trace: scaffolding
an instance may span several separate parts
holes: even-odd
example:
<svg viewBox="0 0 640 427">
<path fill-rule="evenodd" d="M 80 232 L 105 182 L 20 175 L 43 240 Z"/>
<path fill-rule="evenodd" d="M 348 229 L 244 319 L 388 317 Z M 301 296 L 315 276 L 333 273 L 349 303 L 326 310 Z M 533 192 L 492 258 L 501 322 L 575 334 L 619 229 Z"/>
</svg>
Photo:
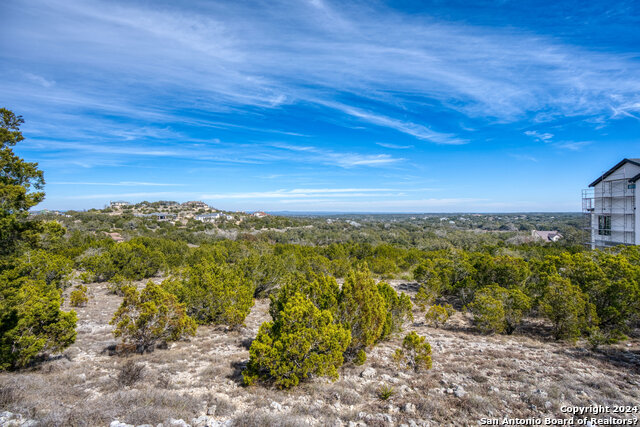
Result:
<svg viewBox="0 0 640 427">
<path fill-rule="evenodd" d="M 628 178 L 602 181 L 593 188 L 582 190 L 583 229 L 589 234 L 586 243 L 593 248 L 635 244 L 635 184 L 629 183 Z"/>
</svg>

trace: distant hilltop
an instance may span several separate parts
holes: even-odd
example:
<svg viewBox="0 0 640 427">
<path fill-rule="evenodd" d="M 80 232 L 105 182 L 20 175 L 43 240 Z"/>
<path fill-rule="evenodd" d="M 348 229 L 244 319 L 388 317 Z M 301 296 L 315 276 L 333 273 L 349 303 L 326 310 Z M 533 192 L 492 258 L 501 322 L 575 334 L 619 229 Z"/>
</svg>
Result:
<svg viewBox="0 0 640 427">
<path fill-rule="evenodd" d="M 184 223 L 190 219 L 202 222 L 209 223 L 224 221 L 234 221 L 238 223 L 248 216 L 252 216 L 258 218 L 263 218 L 270 215 L 261 211 L 257 211 L 252 213 L 242 212 L 226 212 L 210 206 L 202 201 L 189 201 L 182 203 L 174 201 L 159 201 L 151 202 L 145 201 L 135 204 L 122 200 L 116 200 L 109 203 L 102 211 L 112 215 L 131 214 L 137 217 L 153 218 L 159 221 L 182 222 Z"/>
</svg>

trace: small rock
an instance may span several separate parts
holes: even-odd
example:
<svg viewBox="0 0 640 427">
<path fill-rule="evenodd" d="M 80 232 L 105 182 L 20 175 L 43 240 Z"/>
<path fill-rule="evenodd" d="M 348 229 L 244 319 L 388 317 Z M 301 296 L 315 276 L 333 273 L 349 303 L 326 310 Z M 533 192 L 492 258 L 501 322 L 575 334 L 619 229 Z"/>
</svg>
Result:
<svg viewBox="0 0 640 427">
<path fill-rule="evenodd" d="M 376 375 L 376 371 L 374 368 L 370 367 L 368 367 L 361 372 L 361 377 L 366 378 L 372 378 Z"/>
<path fill-rule="evenodd" d="M 396 406 L 391 404 L 387 406 L 387 412 L 390 413 L 394 414 L 399 412 L 399 408 Z"/>
<path fill-rule="evenodd" d="M 415 404 L 408 402 L 404 405 L 403 410 L 404 412 L 412 414 L 415 413 L 416 409 L 416 408 Z"/>
<path fill-rule="evenodd" d="M 217 407 L 217 405 L 212 405 L 207 408 L 206 415 L 210 415 L 211 416 L 215 415 Z"/>
<path fill-rule="evenodd" d="M 545 409 L 551 409 L 552 405 L 553 404 L 549 401 L 546 401 L 544 404 Z"/>
<path fill-rule="evenodd" d="M 4 411 L 0 413 L 0 424 L 2 424 L 9 420 L 13 418 L 13 413 L 12 413 L 8 411 Z"/>
<path fill-rule="evenodd" d="M 457 386 L 453 392 L 456 397 L 460 398 L 464 397 L 467 393 L 462 386 Z"/>
<path fill-rule="evenodd" d="M 538 389 L 533 393 L 545 398 L 546 398 L 548 394 L 544 391 L 540 389 Z"/>
<path fill-rule="evenodd" d="M 403 384 L 398 387 L 398 389 L 399 393 L 403 394 L 404 393 L 411 393 L 412 391 L 412 389 L 408 386 L 405 384 Z"/>
<path fill-rule="evenodd" d="M 491 386 L 490 389 L 491 392 L 498 393 L 500 392 L 499 388 L 495 387 L 496 386 Z"/>
<path fill-rule="evenodd" d="M 182 419 L 176 419 L 170 418 L 168 422 L 168 426 L 177 427 L 192 427 Z"/>
<path fill-rule="evenodd" d="M 451 388 L 447 388 L 446 391 L 447 394 L 453 394 L 454 392 L 455 391 Z"/>
<path fill-rule="evenodd" d="M 277 402 L 273 401 L 270 405 L 271 408 L 279 412 L 282 411 L 282 405 Z"/>
<path fill-rule="evenodd" d="M 217 427 L 221 425 L 221 424 L 212 417 L 205 415 L 200 416 L 200 417 L 192 419 L 192 423 L 194 427 Z"/>
<path fill-rule="evenodd" d="M 115 420 L 110 423 L 110 427 L 136 427 L 133 425 L 121 422 L 117 420 Z"/>
</svg>

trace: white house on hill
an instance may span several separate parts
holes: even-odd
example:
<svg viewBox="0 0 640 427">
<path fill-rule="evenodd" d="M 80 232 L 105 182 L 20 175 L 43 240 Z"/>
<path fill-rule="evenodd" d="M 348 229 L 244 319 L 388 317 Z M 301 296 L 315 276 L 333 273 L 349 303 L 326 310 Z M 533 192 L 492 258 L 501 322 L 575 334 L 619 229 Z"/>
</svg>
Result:
<svg viewBox="0 0 640 427">
<path fill-rule="evenodd" d="M 132 205 L 130 203 L 126 201 L 119 200 L 117 201 L 110 201 L 110 207 L 113 208 L 120 208 Z"/>
<path fill-rule="evenodd" d="M 636 183 L 640 178 L 640 158 L 625 158 L 590 184 L 588 190 L 583 190 L 583 211 L 585 218 L 585 227 L 590 233 L 590 239 L 589 243 L 592 248 L 597 248 L 621 245 L 640 245 L 640 235 L 635 231 L 640 229 L 640 217 L 635 214 L 639 206 L 639 202 L 635 195 Z"/>
</svg>

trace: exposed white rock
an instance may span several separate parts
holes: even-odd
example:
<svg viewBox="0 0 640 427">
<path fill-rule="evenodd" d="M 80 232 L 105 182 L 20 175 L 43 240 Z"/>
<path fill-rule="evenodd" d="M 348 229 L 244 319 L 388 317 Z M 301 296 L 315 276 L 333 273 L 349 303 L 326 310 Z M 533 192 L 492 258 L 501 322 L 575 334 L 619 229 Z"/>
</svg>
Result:
<svg viewBox="0 0 640 427">
<path fill-rule="evenodd" d="M 360 375 L 361 377 L 366 378 L 371 378 L 375 377 L 377 373 L 375 369 L 371 367 L 368 367 L 362 371 Z"/>
</svg>

